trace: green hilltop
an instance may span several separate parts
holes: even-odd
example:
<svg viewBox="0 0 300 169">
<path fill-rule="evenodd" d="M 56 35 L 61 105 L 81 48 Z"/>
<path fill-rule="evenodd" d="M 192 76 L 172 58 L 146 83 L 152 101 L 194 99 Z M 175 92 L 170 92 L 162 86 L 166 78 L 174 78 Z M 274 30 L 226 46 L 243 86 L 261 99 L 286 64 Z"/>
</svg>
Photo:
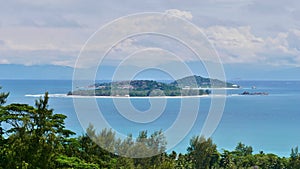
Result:
<svg viewBox="0 0 300 169">
<path fill-rule="evenodd" d="M 190 76 L 179 79 L 171 83 L 182 88 L 186 87 L 195 88 L 239 88 L 239 86 L 234 84 L 222 81 L 217 79 L 205 78 L 200 76 L 194 75 L 195 76 Z"/>
</svg>

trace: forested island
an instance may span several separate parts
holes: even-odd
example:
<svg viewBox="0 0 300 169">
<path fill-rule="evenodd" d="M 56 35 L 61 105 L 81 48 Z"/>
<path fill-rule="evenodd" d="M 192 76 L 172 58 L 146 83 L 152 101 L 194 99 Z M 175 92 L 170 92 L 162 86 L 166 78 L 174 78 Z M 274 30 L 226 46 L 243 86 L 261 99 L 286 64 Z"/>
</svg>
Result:
<svg viewBox="0 0 300 169">
<path fill-rule="evenodd" d="M 253 152 L 253 147 L 240 143 L 232 150 L 218 150 L 216 145 L 211 138 L 206 138 L 199 136 L 192 137 L 185 153 L 178 153 L 174 151 L 167 153 L 166 150 L 167 141 L 162 131 L 157 131 L 153 133 L 149 133 L 146 131 L 141 131 L 135 140 L 130 134 L 125 140 L 117 139 L 115 133 L 109 129 L 104 129 L 98 134 L 91 124 L 84 135 L 75 137 L 71 135 L 76 134 L 70 130 L 66 129 L 65 123 L 66 115 L 54 113 L 53 109 L 48 108 L 48 94 L 37 100 L 35 106 L 17 103 L 5 104 L 8 93 L 0 93 L 0 169 L 11 169 L 15 168 L 30 169 L 101 169 L 105 168 L 110 169 L 300 169 L 300 154 L 297 147 L 291 149 L 290 157 L 279 157 L 278 155 L 261 151 L 255 155 Z M 110 148 L 109 151 L 98 145 Z M 127 156 L 134 157 L 146 157 L 144 158 L 130 158 Z M 153 153 L 157 155 L 151 156 L 146 156 Z"/>
<path fill-rule="evenodd" d="M 199 76 L 193 75 L 195 76 L 190 76 L 179 79 L 170 83 L 165 83 L 152 80 L 141 80 L 123 81 L 104 83 L 99 83 L 86 87 L 86 88 L 68 92 L 68 95 L 91 96 L 129 96 L 133 97 L 138 96 L 138 97 L 151 96 L 192 96 L 207 95 L 211 93 L 210 88 L 239 88 L 239 86 L 231 83 L 225 82 L 215 79 L 206 78 Z"/>
</svg>

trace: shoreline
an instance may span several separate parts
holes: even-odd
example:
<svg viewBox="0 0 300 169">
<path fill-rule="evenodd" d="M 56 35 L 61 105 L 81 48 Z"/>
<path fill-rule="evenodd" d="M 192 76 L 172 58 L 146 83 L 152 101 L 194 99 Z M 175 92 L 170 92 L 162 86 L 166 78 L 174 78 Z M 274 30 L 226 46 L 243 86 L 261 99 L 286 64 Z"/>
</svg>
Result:
<svg viewBox="0 0 300 169">
<path fill-rule="evenodd" d="M 76 95 L 58 94 L 49 94 L 49 97 L 64 98 L 73 98 L 86 99 L 90 99 L 94 98 L 99 99 L 115 99 L 113 98 L 120 99 L 171 99 L 192 98 L 201 98 L 218 97 L 227 97 L 231 95 L 212 95 L 214 94 L 206 95 L 186 96 L 140 96 L 136 97 L 124 96 L 86 96 Z M 43 94 L 26 94 L 25 97 L 42 97 L 45 95 Z"/>
</svg>

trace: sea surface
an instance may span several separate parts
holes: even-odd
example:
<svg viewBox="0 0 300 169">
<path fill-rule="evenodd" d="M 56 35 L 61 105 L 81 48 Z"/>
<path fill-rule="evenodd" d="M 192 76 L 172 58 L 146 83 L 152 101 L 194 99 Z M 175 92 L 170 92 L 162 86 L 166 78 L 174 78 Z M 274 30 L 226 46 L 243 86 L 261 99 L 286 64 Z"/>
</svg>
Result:
<svg viewBox="0 0 300 169">
<path fill-rule="evenodd" d="M 231 90 L 227 90 L 225 108 L 217 128 L 211 136 L 220 151 L 223 149 L 233 150 L 239 141 L 252 146 L 255 154 L 261 151 L 268 153 L 273 153 L 282 156 L 288 157 L 292 148 L 300 145 L 300 81 L 234 81 L 242 88 Z M 72 81 L 68 80 L 0 80 L 1 91 L 9 91 L 10 93 L 7 104 L 16 102 L 34 105 L 34 101 L 45 92 L 48 91 L 51 97 L 49 108 L 53 108 L 55 113 L 61 113 L 67 115 L 66 126 L 73 131 L 80 135 L 84 134 L 84 129 L 82 128 L 73 104 L 73 98 L 64 95 L 72 89 Z M 115 106 L 112 98 L 97 98 L 96 100 L 103 116 L 110 126 L 117 132 L 126 135 L 130 133 L 137 137 L 139 131 L 146 130 L 150 133 L 154 131 L 162 129 L 164 131 L 171 128 L 180 111 L 182 98 L 170 98 L 166 99 L 166 107 L 159 117 L 153 121 L 148 123 L 136 123 L 125 118 L 120 114 Z M 199 105 L 198 114 L 190 131 L 178 145 L 170 150 L 185 153 L 189 144 L 189 140 L 194 136 L 199 135 L 209 112 L 210 106 L 218 106 L 211 104 L 211 97 L 201 97 Z M 138 110 L 142 112 L 150 109 L 151 105 L 148 98 L 134 98 L 130 100 L 132 105 Z M 270 95 L 263 96 L 259 95 L 247 96 L 238 95 L 244 91 L 253 92 L 268 92 Z M 187 116 L 183 118 L 190 118 L 188 110 L 184 110 Z M 87 106 L 87 118 L 91 110 Z M 174 137 L 179 133 L 174 133 Z M 251 88 L 255 86 L 255 90 Z"/>
</svg>

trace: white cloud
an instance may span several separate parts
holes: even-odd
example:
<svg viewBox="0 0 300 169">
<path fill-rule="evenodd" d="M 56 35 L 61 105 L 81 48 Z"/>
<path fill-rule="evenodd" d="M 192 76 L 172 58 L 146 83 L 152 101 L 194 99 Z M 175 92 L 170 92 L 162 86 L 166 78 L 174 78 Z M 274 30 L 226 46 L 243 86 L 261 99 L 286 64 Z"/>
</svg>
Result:
<svg viewBox="0 0 300 169">
<path fill-rule="evenodd" d="M 147 14 L 136 15 L 120 19 L 122 20 L 117 20 L 110 25 L 101 29 L 92 37 L 82 53 L 82 56 L 77 66 L 82 67 L 90 67 L 97 66 L 98 61 L 103 54 L 107 52 L 107 50 L 116 45 L 110 53 L 104 57 L 119 61 L 123 59 L 127 56 L 139 50 L 147 48 L 160 48 L 171 52 L 181 57 L 185 61 L 199 61 L 198 57 L 194 55 L 192 51 L 186 52 L 187 47 L 182 44 L 180 40 L 191 46 L 205 59 L 205 57 L 215 57 L 211 55 L 211 46 L 209 46 L 205 36 L 196 28 L 186 20 L 182 20 L 172 16 L 167 16 L 163 14 L 159 14 L 145 13 Z M 160 63 L 156 61 L 157 66 L 158 65 L 165 62 L 162 58 Z M 182 51 L 180 48 L 185 47 Z M 96 54 L 98 50 L 98 55 Z M 88 55 L 88 59 L 86 59 Z"/>
<path fill-rule="evenodd" d="M 82 25 L 75 20 L 59 16 L 55 16 L 55 15 L 50 17 L 49 16 L 45 17 L 35 16 L 35 17 L 23 19 L 19 24 L 21 26 L 27 27 L 31 27 L 44 28 L 42 27 L 51 28 L 80 28 L 84 26 Z"/>
<path fill-rule="evenodd" d="M 192 20 L 193 16 L 191 12 L 187 11 L 183 11 L 176 9 L 168 9 L 170 10 L 166 10 L 165 13 L 168 14 L 183 18 L 188 20 Z"/>
<path fill-rule="evenodd" d="M 22 64 L 25 65 L 42 65 L 49 64 L 58 65 L 71 66 L 73 67 L 75 62 L 77 51 L 73 52 L 67 52 L 56 50 L 6 50 L 2 50 L 1 53 L 0 59 L 2 63 Z"/>
<path fill-rule="evenodd" d="M 263 55 L 268 56 L 267 59 L 268 63 L 278 65 L 287 65 L 300 66 L 300 46 L 299 44 L 300 40 L 300 36 L 297 36 L 297 30 L 292 30 L 283 33 L 279 33 L 276 37 L 272 38 L 267 38 L 265 48 L 262 52 Z"/>
<path fill-rule="evenodd" d="M 0 46 L 4 46 L 5 45 L 5 41 L 1 40 L 0 41 Z"/>
<path fill-rule="evenodd" d="M 6 59 L 0 59 L 0 64 L 10 64 L 10 62 Z"/>
<path fill-rule="evenodd" d="M 20 28 L 14 27 L 16 28 L 0 28 L 0 36 L 3 40 L 3 45 L 0 45 L 0 58 L 1 60 L 5 59 L 7 62 L 15 64 L 33 65 L 40 64 L 49 64 L 71 66 L 73 67 L 79 52 L 82 46 L 91 33 L 84 30 L 74 29 L 76 30 L 49 28 L 20 27 Z"/>
<path fill-rule="evenodd" d="M 194 55 L 191 51 L 184 46 L 184 45 L 177 41 L 168 37 L 163 36 L 158 34 L 144 34 L 144 35 L 132 37 L 124 40 L 114 47 L 107 57 L 112 60 L 121 60 L 130 55 L 136 52 L 141 51 L 149 50 L 151 52 L 155 52 L 157 56 L 161 58 L 160 60 L 155 57 L 147 58 L 147 57 L 151 55 L 145 56 L 139 55 L 140 57 L 140 61 L 143 60 L 148 60 L 152 58 L 156 63 L 158 65 L 164 63 L 167 61 L 179 60 L 176 58 L 170 58 L 171 56 L 168 57 L 168 58 L 164 56 L 166 52 L 160 52 L 163 51 L 168 51 L 181 58 L 182 60 L 187 61 L 193 61 L 193 57 L 190 55 Z"/>
<path fill-rule="evenodd" d="M 134 43 L 138 41 L 136 39 L 132 37 L 133 38 L 128 38 L 123 41 L 115 46 L 112 50 L 112 52 L 118 53 L 119 52 L 124 52 L 128 53 L 128 54 L 136 51 L 141 49 L 143 47 L 138 45 L 137 45 Z"/>
<path fill-rule="evenodd" d="M 300 50 L 300 42 L 299 44 L 300 40 L 300 30 L 294 29 L 292 29 L 291 31 L 290 29 L 287 39 L 289 43 L 290 47 L 292 47 L 298 50 Z"/>
<path fill-rule="evenodd" d="M 274 37 L 268 37 L 264 38 L 260 37 L 254 35 L 250 27 L 238 27 L 238 28 L 218 26 L 217 26 L 207 28 L 202 30 L 208 35 L 208 37 L 216 47 L 220 54 L 223 62 L 232 63 L 245 63 L 249 62 L 256 63 L 264 62 L 269 64 L 273 64 L 280 65 L 278 64 L 289 65 L 300 65 L 299 58 L 300 50 L 300 45 L 298 45 L 300 41 L 300 34 L 298 30 L 291 30 L 288 32 L 279 33 Z"/>
<path fill-rule="evenodd" d="M 215 27 L 210 27 L 204 30 L 208 37 L 217 48 L 222 57 L 222 61 L 231 63 L 238 62 L 254 62 L 258 60 L 260 60 L 260 58 L 256 56 L 256 53 L 263 49 L 264 44 L 264 40 L 261 38 L 254 36 L 251 32 L 251 31 L 250 27 L 240 27 L 236 28 L 219 26 L 213 26 Z"/>
<path fill-rule="evenodd" d="M 0 37 L 6 42 L 7 49 L 14 50 L 55 50 L 68 51 L 79 50 L 82 45 L 86 40 L 88 38 L 87 34 L 90 35 L 90 32 L 87 33 L 85 30 L 77 31 L 79 30 L 60 29 L 60 30 L 53 28 L 43 28 L 45 29 L 37 28 L 27 28 L 22 27 L 18 28 L 0 28 Z"/>
<path fill-rule="evenodd" d="M 230 27 L 214 26 L 215 27 L 210 27 L 207 29 L 205 29 L 205 33 L 208 34 L 208 37 L 216 42 L 220 42 L 217 44 L 221 47 L 222 45 L 223 47 L 235 49 L 235 48 L 248 49 L 254 49 L 261 45 L 263 43 L 263 39 L 255 36 L 251 33 L 251 28 L 249 27 L 242 27 L 234 28 Z"/>
</svg>

